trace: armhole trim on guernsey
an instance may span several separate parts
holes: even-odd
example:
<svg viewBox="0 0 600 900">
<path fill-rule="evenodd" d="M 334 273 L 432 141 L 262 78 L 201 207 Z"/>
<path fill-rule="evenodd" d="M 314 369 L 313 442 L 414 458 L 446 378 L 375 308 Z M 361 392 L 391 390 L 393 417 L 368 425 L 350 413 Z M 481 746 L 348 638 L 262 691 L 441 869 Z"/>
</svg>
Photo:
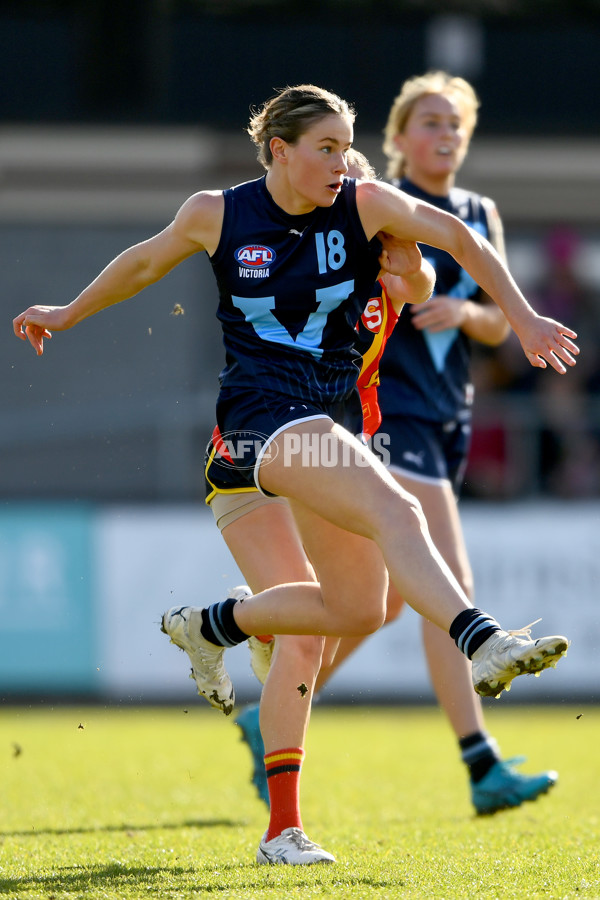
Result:
<svg viewBox="0 0 600 900">
<path fill-rule="evenodd" d="M 233 198 L 230 187 L 222 191 L 223 201 L 223 219 L 221 225 L 221 230 L 218 243 L 213 255 L 206 253 L 211 265 L 218 265 L 224 253 L 228 235 L 226 226 L 226 222 L 228 215 L 233 208 Z"/>
</svg>

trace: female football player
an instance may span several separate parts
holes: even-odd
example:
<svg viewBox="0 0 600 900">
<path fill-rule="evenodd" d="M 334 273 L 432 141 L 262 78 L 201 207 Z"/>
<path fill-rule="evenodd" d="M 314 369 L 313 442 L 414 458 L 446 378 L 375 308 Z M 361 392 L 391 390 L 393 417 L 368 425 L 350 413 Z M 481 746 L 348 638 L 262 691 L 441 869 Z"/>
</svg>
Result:
<svg viewBox="0 0 600 900">
<path fill-rule="evenodd" d="M 296 783 L 290 775 L 266 777 L 264 761 L 287 745 L 302 749 L 311 706 L 294 703 L 294 693 L 300 681 L 307 685 L 306 700 L 312 699 L 322 646 L 318 638 L 279 636 L 276 643 L 249 639 L 253 669 L 265 685 L 259 706 L 254 704 L 244 708 L 236 720 L 253 755 L 253 781 L 260 796 L 270 808 L 269 834 L 272 840 L 289 826 L 301 827 L 298 793 L 299 767 Z M 557 780 L 553 770 L 527 776 L 516 771 L 514 761 L 501 760 L 495 740 L 485 733 L 481 703 L 472 688 L 469 663 L 442 631 L 426 620 L 422 620 L 426 648 L 433 644 L 427 655 L 433 686 L 455 732 L 469 775 L 472 801 L 478 813 L 490 813 L 531 800 L 546 792 Z M 281 508 L 284 501 L 240 493 L 223 494 L 210 488 L 210 504 L 233 555 L 254 591 L 266 587 L 265 578 L 285 579 L 285 565 L 301 573 L 308 565 L 289 510 Z M 371 437 L 382 423 L 378 400 L 380 359 L 406 298 L 389 275 L 377 283 L 361 317 L 359 346 L 364 358 L 358 382 L 363 410 L 363 432 Z M 409 81 L 399 96 L 415 105 L 426 96 L 448 98 L 452 123 L 442 126 L 442 134 L 459 132 L 467 143 L 475 123 L 478 100 L 467 82 L 437 73 Z M 332 662 L 327 665 L 336 644 L 331 638 L 316 686 L 320 688 L 363 638 L 344 638 Z M 446 504 L 433 511 L 435 519 L 427 522 L 434 539 L 439 530 L 442 538 L 458 517 L 448 517 Z M 347 156 L 350 177 L 375 177 L 366 159 L 352 149 Z M 496 343 L 509 331 L 501 310 L 493 304 L 486 312 L 498 329 L 490 333 Z M 390 584 L 386 622 L 396 618 L 402 607 L 401 599 Z M 419 355 L 408 355 L 412 366 L 409 384 L 422 382 L 417 376 L 421 364 Z M 450 553 L 448 562 L 470 596 L 470 584 Z M 395 461 L 396 445 L 382 428 L 386 448 Z M 459 279 L 461 271 L 451 258 L 444 267 Z M 492 233 L 494 245 L 503 252 L 500 226 Z M 471 204 L 462 206 L 473 215 L 476 198 L 470 194 Z M 437 172 L 440 162 L 430 153 L 429 164 Z M 485 228 L 488 217 L 480 212 L 476 222 Z M 411 491 L 419 497 L 420 479 Z M 478 302 L 477 288 L 474 284 L 472 302 Z M 269 671 L 271 653 L 276 645 L 274 660 Z M 426 306 L 415 306 L 408 309 L 425 311 Z"/>
<path fill-rule="evenodd" d="M 282 90 L 251 118 L 249 131 L 267 171 L 264 177 L 224 191 L 203 191 L 190 197 L 164 231 L 122 252 L 68 306 L 32 306 L 14 319 L 14 332 L 42 354 L 45 338 L 143 290 L 192 254 L 206 249 L 218 284 L 226 358 L 217 405 L 217 425 L 249 487 L 290 499 L 305 547 L 321 581 L 281 585 L 245 599 L 230 598 L 207 608 L 173 608 L 163 615 L 163 628 L 190 656 L 198 689 L 211 704 L 229 714 L 233 705 L 233 689 L 223 663 L 224 650 L 260 633 L 355 636 L 376 631 L 386 615 L 387 572 L 404 600 L 447 632 L 473 664 L 473 684 L 479 693 L 498 696 L 518 674 L 541 671 L 565 653 L 569 642 L 562 635 L 536 639 L 504 631 L 496 621 L 472 605 L 432 541 L 420 505 L 352 434 L 360 414 L 355 388 L 357 374 L 354 328 L 379 268 L 377 234 L 384 231 L 405 242 L 402 262 L 394 272 L 408 284 L 423 271 L 416 241 L 448 251 L 503 310 L 532 365 L 564 373 L 576 360 L 575 332 L 556 321 L 538 316 L 526 301 L 491 244 L 455 217 L 381 182 L 346 179 L 346 154 L 352 143 L 354 113 L 343 99 L 310 84 Z M 287 766 L 287 756 L 273 764 Z"/>
<path fill-rule="evenodd" d="M 458 510 L 458 498 L 463 480 L 470 440 L 473 389 L 470 378 L 470 342 L 474 340 L 490 346 L 499 345 L 509 334 L 507 318 L 451 255 L 432 246 L 419 248 L 436 270 L 435 296 L 424 306 L 405 307 L 387 342 L 379 370 L 380 385 L 370 405 L 381 410 L 380 434 L 385 435 L 391 475 L 421 503 L 433 542 L 472 602 L 474 584 Z M 479 101 L 469 82 L 442 72 L 432 72 L 406 80 L 392 105 L 385 130 L 384 151 L 388 158 L 388 177 L 404 192 L 454 215 L 487 238 L 504 258 L 503 228 L 495 204 L 489 198 L 455 187 L 455 177 L 465 158 L 477 120 Z M 535 776 L 521 776 L 510 762 L 500 761 L 494 740 L 485 733 L 481 703 L 471 688 L 470 663 L 443 631 L 423 617 L 422 631 L 430 675 L 438 698 L 459 741 L 462 757 L 469 770 L 472 800 L 477 813 L 488 813 L 532 799 L 555 783 L 556 773 L 548 772 Z M 318 680 L 319 688 L 363 638 L 343 638 L 331 668 L 323 667 Z M 391 582 L 388 593 L 386 621 L 394 620 L 402 610 L 403 599 Z"/>
</svg>

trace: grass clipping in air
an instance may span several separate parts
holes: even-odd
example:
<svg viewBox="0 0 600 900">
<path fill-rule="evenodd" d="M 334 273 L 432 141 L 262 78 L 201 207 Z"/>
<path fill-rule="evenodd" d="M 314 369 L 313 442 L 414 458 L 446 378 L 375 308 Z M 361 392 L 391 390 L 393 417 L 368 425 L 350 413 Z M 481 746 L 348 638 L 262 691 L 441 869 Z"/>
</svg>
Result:
<svg viewBox="0 0 600 900">
<path fill-rule="evenodd" d="M 594 707 L 486 708 L 488 729 L 498 738 L 504 757 L 527 754 L 526 773 L 556 767 L 560 775 L 558 786 L 537 801 L 487 818 L 475 818 L 469 799 L 467 779 L 453 735 L 438 709 L 316 708 L 310 727 L 302 789 L 304 831 L 338 858 L 335 866 L 256 866 L 254 853 L 267 824 L 267 813 L 250 783 L 251 759 L 236 724 L 199 703 L 193 709 L 5 708 L 0 725 L 3 798 L 0 831 L 0 894 L 13 898 L 189 898 L 276 898 L 326 896 L 341 898 L 470 898 L 600 898 L 600 753 L 600 709 Z"/>
</svg>

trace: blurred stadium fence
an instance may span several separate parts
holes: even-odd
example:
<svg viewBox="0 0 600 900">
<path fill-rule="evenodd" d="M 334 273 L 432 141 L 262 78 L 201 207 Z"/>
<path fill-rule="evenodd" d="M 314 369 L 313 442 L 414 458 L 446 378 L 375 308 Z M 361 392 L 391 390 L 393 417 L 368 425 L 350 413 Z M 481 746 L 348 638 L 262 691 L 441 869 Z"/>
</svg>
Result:
<svg viewBox="0 0 600 900">
<path fill-rule="evenodd" d="M 83 698 L 105 702 L 198 702 L 186 659 L 160 631 L 161 613 L 172 605 L 202 604 L 222 598 L 243 580 L 207 510 L 194 506 L 125 506 L 37 505 L 4 503 L 0 514 L 0 695 L 5 702 Z M 600 582 L 600 504 L 544 503 L 516 504 L 466 503 L 463 512 L 467 541 L 474 568 L 477 601 L 508 628 L 519 628 L 541 617 L 534 634 L 564 633 L 573 641 L 566 660 L 539 679 L 518 679 L 509 701 L 556 702 L 572 699 L 597 703 L 600 698 L 600 621 L 597 608 L 597 587 Z M 398 621 L 369 638 L 356 655 L 342 667 L 322 694 L 325 702 L 429 702 L 433 699 L 422 652 L 418 617 L 409 609 Z M 228 652 L 228 663 L 240 701 L 258 697 L 258 685 L 250 670 L 246 646 Z"/>
</svg>

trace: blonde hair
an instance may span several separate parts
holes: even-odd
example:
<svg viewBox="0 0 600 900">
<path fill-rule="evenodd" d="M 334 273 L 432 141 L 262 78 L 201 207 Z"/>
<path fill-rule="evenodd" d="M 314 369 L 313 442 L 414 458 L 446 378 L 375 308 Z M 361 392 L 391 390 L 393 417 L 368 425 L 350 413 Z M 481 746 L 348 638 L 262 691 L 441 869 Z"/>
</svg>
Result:
<svg viewBox="0 0 600 900">
<path fill-rule="evenodd" d="M 347 151 L 346 160 L 348 168 L 354 168 L 360 170 L 360 178 L 367 180 L 374 180 L 376 177 L 376 171 L 364 154 L 352 147 Z"/>
<path fill-rule="evenodd" d="M 409 118 L 417 102 L 424 96 L 435 94 L 447 95 L 455 99 L 460 109 L 461 118 L 469 140 L 475 128 L 480 101 L 473 87 L 463 78 L 451 75 L 443 71 L 432 71 L 423 75 L 414 77 L 404 82 L 400 92 L 393 102 L 384 131 L 383 150 L 388 159 L 387 177 L 401 177 L 404 173 L 405 161 L 402 153 L 395 144 L 395 137 L 404 131 Z"/>
<path fill-rule="evenodd" d="M 331 115 L 338 115 L 353 122 L 355 117 L 354 109 L 344 100 L 335 94 L 313 85 L 305 84 L 283 89 L 265 103 L 257 112 L 253 112 L 247 130 L 258 151 L 258 159 L 267 170 L 273 161 L 269 143 L 273 137 L 278 137 L 290 144 L 295 144 L 310 126 L 322 118 Z"/>
</svg>

